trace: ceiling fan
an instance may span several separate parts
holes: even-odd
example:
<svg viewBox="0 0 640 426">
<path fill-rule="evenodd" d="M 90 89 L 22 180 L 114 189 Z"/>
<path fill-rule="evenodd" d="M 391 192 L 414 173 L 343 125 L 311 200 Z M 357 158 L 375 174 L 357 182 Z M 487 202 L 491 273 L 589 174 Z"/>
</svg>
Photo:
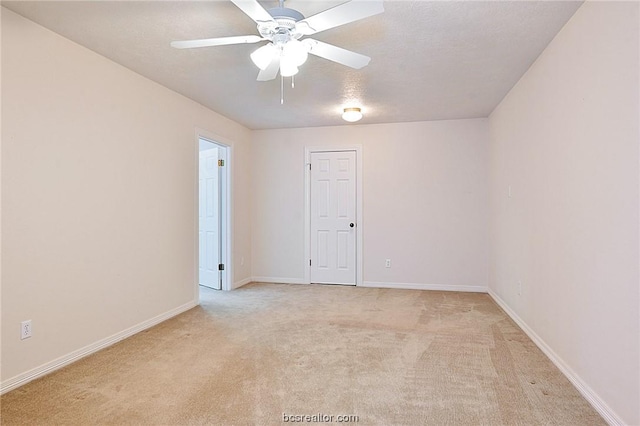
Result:
<svg viewBox="0 0 640 426">
<path fill-rule="evenodd" d="M 266 81 L 275 79 L 279 70 L 282 77 L 289 77 L 298 73 L 298 69 L 306 60 L 309 53 L 358 70 L 367 65 L 371 58 L 361 54 L 310 38 L 301 39 L 302 37 L 311 35 L 384 12 L 382 0 L 352 0 L 307 18 L 296 10 L 284 7 L 284 0 L 280 0 L 278 7 L 267 10 L 256 0 L 230 0 L 256 23 L 259 35 L 236 36 L 172 42 L 171 46 L 178 49 L 250 43 L 269 41 L 251 54 L 251 59 L 260 70 L 257 81 Z"/>
</svg>

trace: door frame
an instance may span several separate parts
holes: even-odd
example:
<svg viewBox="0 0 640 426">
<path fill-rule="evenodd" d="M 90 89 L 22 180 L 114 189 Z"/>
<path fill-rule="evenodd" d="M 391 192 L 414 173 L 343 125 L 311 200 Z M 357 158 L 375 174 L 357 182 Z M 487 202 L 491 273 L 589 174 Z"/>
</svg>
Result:
<svg viewBox="0 0 640 426">
<path fill-rule="evenodd" d="M 224 291 L 232 290 L 233 272 L 232 245 L 233 241 L 232 224 L 233 217 L 231 213 L 232 207 L 232 177 L 233 143 L 226 139 L 209 131 L 196 127 L 193 148 L 193 156 L 195 164 L 193 189 L 194 197 L 194 275 L 194 302 L 199 305 L 199 193 L 198 189 L 199 183 L 199 142 L 201 138 L 220 147 L 221 156 L 226 162 L 220 174 L 220 199 L 221 203 L 220 210 L 221 223 L 220 232 L 220 261 L 225 265 L 225 269 L 221 275 L 222 284 L 220 288 Z"/>
<path fill-rule="evenodd" d="M 311 284 L 310 276 L 311 268 L 309 264 L 311 252 L 311 200 L 310 196 L 311 190 L 311 175 L 309 167 L 311 163 L 311 153 L 355 151 L 356 157 L 356 286 L 361 286 L 363 283 L 363 216 L 363 205 L 362 152 L 362 145 L 358 144 L 354 145 L 329 145 L 304 147 L 304 171 L 305 169 L 304 197 L 304 284 Z"/>
</svg>

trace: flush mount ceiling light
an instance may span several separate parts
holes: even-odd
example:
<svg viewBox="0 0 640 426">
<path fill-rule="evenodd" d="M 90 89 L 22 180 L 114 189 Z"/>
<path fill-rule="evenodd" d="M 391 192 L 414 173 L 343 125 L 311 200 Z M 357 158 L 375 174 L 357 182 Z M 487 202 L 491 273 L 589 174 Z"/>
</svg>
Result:
<svg viewBox="0 0 640 426">
<path fill-rule="evenodd" d="M 347 108 L 344 108 L 342 116 L 343 119 L 348 122 L 356 122 L 360 120 L 363 116 L 362 111 L 361 113 L 361 108 L 357 107 L 351 107 Z"/>
</svg>

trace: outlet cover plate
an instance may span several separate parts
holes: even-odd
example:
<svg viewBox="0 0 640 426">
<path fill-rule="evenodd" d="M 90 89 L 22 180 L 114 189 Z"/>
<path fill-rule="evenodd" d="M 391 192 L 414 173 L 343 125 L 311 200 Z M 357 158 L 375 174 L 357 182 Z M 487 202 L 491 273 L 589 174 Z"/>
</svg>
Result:
<svg viewBox="0 0 640 426">
<path fill-rule="evenodd" d="M 23 340 L 31 337 L 32 333 L 32 329 L 31 320 L 21 321 L 21 339 Z"/>
</svg>

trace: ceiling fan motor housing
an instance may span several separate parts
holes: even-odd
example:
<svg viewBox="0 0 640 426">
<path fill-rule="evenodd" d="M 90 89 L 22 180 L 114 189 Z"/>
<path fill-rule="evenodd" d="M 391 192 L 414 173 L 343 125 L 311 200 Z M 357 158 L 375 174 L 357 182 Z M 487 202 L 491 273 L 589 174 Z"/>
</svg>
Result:
<svg viewBox="0 0 640 426">
<path fill-rule="evenodd" d="M 276 20 L 280 18 L 285 19 L 293 20 L 295 25 L 297 21 L 305 19 L 301 12 L 299 12 L 293 9 L 287 8 L 283 8 L 277 7 L 279 8 L 273 8 L 268 10 L 268 13 Z"/>
<path fill-rule="evenodd" d="M 299 39 L 303 35 L 295 31 L 296 23 L 304 19 L 304 15 L 293 9 L 281 7 L 268 9 L 268 13 L 273 17 L 275 22 L 259 22 L 257 26 L 258 31 L 262 37 L 275 41 L 274 37 L 278 34 L 287 34 L 292 38 Z"/>
</svg>

